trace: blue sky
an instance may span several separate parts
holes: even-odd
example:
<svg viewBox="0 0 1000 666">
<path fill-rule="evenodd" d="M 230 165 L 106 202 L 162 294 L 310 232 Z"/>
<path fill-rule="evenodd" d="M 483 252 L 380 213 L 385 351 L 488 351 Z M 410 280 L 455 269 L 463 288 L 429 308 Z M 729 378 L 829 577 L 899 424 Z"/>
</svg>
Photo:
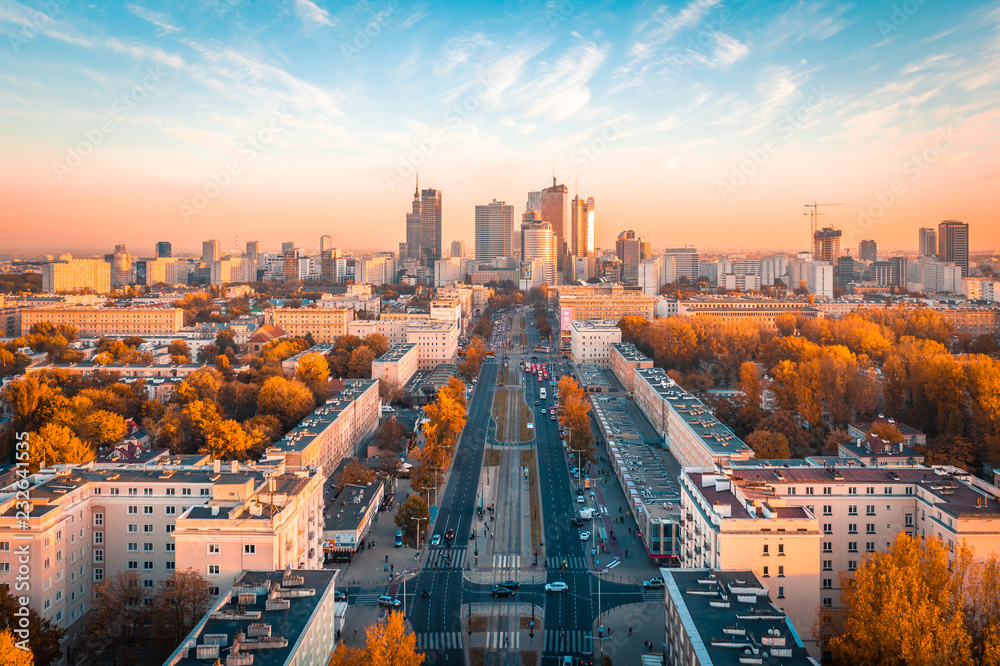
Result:
<svg viewBox="0 0 1000 666">
<path fill-rule="evenodd" d="M 400 239 L 417 168 L 423 185 L 444 190 L 445 239 L 472 239 L 473 205 L 499 198 L 522 210 L 527 191 L 548 185 L 554 164 L 559 179 L 598 201 L 598 245 L 608 247 L 621 229 L 634 228 L 660 246 L 694 243 L 701 247 L 801 249 L 808 237 L 802 204 L 813 199 L 846 203 L 822 220 L 844 229 L 852 242 L 873 236 L 884 247 L 914 249 L 917 229 L 951 217 L 971 222 L 973 250 L 1000 244 L 997 220 L 1000 47 L 1000 9 L 989 3 L 873 2 L 852 4 L 731 2 L 623 3 L 314 3 L 308 0 L 128 3 L 108 6 L 53 0 L 32 3 L 0 0 L 0 163 L 3 198 L 13 203 L 0 219 L 0 247 L 105 247 L 124 241 L 141 255 L 162 238 L 193 250 L 203 238 L 258 238 L 271 248 L 288 239 L 310 248 L 327 232 L 347 249 L 393 249 Z"/>
</svg>

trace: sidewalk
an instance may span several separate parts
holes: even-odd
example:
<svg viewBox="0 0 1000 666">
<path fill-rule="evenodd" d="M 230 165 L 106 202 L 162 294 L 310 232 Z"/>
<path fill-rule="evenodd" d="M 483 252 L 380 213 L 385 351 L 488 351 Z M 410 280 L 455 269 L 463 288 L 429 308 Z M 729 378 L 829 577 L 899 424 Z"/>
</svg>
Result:
<svg viewBox="0 0 1000 666">
<path fill-rule="evenodd" d="M 640 665 L 642 654 L 652 654 L 662 658 L 662 647 L 665 637 L 663 602 L 647 602 L 619 607 L 604 614 L 601 619 L 603 623 L 603 633 L 599 622 L 595 622 L 594 636 L 604 635 L 602 639 L 594 641 L 594 664 L 601 664 L 601 654 L 610 658 L 613 665 Z M 644 642 L 652 643 L 652 649 L 644 648 Z M 632 630 L 631 637 L 629 633 L 630 626 Z"/>
</svg>

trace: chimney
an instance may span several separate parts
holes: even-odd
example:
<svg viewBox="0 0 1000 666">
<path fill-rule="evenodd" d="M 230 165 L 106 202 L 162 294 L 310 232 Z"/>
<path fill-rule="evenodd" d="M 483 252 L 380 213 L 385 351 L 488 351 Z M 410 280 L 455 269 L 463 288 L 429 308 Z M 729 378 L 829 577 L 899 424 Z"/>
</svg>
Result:
<svg viewBox="0 0 1000 666">
<path fill-rule="evenodd" d="M 212 515 L 214 516 L 218 516 L 219 514 L 219 506 L 217 505 L 213 505 L 212 508 Z"/>
<path fill-rule="evenodd" d="M 238 469 L 238 462 L 237 460 L 234 460 L 230 461 L 230 472 L 234 474 L 237 473 Z"/>
<path fill-rule="evenodd" d="M 273 474 L 269 477 L 268 486 L 269 492 L 274 493 L 276 489 L 276 481 Z"/>
<path fill-rule="evenodd" d="M 221 461 L 217 459 L 216 458 L 213 462 L 213 472 L 216 474 L 220 473 L 221 469 Z"/>
</svg>

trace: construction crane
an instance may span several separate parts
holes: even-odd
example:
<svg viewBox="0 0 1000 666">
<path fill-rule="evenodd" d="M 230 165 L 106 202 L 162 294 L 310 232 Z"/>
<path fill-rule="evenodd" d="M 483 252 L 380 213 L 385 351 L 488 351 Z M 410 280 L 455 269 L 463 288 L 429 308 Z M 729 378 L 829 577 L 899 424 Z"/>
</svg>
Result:
<svg viewBox="0 0 1000 666">
<path fill-rule="evenodd" d="M 823 206 L 832 206 L 847 205 L 843 203 L 819 203 L 814 201 L 812 204 L 805 204 L 805 207 L 811 208 L 810 212 L 803 215 L 810 215 L 811 226 L 809 243 L 806 248 L 812 248 L 817 228 L 817 216 L 826 214 L 818 212 L 818 207 Z"/>
</svg>

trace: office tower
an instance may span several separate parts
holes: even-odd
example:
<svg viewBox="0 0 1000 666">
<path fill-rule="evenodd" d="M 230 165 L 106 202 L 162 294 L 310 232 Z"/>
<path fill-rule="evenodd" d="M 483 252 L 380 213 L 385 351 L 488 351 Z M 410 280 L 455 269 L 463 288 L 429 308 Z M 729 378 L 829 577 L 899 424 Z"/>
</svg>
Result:
<svg viewBox="0 0 1000 666">
<path fill-rule="evenodd" d="M 877 261 L 877 245 L 875 240 L 862 240 L 859 245 L 859 258 L 863 261 Z"/>
<path fill-rule="evenodd" d="M 584 246 L 588 255 L 592 255 L 595 250 L 595 202 L 593 197 L 588 197 L 586 204 L 587 219 L 586 224 L 584 242 Z"/>
<path fill-rule="evenodd" d="M 463 241 L 451 241 L 451 249 L 450 256 L 453 258 L 464 258 L 465 254 L 465 246 Z"/>
<path fill-rule="evenodd" d="M 682 278 L 686 278 L 692 282 L 697 282 L 699 275 L 699 255 L 696 248 L 688 248 L 669 248 L 665 250 L 664 256 L 673 257 L 675 268 L 675 280 L 679 281 Z"/>
<path fill-rule="evenodd" d="M 201 261 L 206 262 L 211 262 L 219 260 L 220 256 L 220 244 L 218 239 L 212 239 L 203 242 L 203 248 Z"/>
<path fill-rule="evenodd" d="M 541 212 L 541 219 L 551 225 L 557 244 L 556 249 L 559 265 L 559 270 L 562 270 L 562 263 L 564 248 L 568 240 L 569 210 L 568 187 L 556 184 L 556 178 L 553 176 L 553 186 L 542 191 Z"/>
<path fill-rule="evenodd" d="M 412 212 L 406 215 L 406 230 L 407 260 L 418 261 L 424 266 L 433 267 L 433 262 L 442 257 L 442 194 L 440 190 L 428 189 L 420 191 L 418 179 L 412 203 Z"/>
<path fill-rule="evenodd" d="M 498 257 L 508 257 L 512 255 L 511 239 L 512 235 L 513 206 L 495 200 L 489 204 L 475 206 L 475 256 L 477 261 L 491 261 Z"/>
<path fill-rule="evenodd" d="M 969 231 L 968 224 L 955 220 L 946 220 L 939 223 L 937 236 L 938 244 L 938 260 L 945 263 L 952 263 L 961 268 L 961 277 L 968 277 L 969 269 L 968 253 L 969 249 Z"/>
<path fill-rule="evenodd" d="M 623 284 L 630 285 L 638 284 L 639 265 L 642 260 L 649 258 L 650 244 L 644 237 L 638 237 L 633 230 L 626 230 L 619 234 L 616 244 L 616 255 L 622 263 L 622 273 L 621 280 Z"/>
<path fill-rule="evenodd" d="M 590 234 L 591 219 L 589 206 L 593 204 L 593 198 L 583 199 L 576 195 L 571 203 L 570 236 L 567 242 L 570 253 L 575 256 L 587 256 L 594 248 Z"/>
<path fill-rule="evenodd" d="M 552 225 L 546 221 L 526 217 L 534 211 L 530 211 L 524 214 L 521 228 L 522 242 L 522 262 L 533 264 L 532 272 L 539 271 L 544 278 L 543 282 L 550 285 L 554 285 L 556 280 L 558 256 L 557 251 L 557 239 L 552 229 Z"/>
<path fill-rule="evenodd" d="M 246 256 L 256 261 L 260 253 L 260 241 L 250 241 L 246 243 L 245 250 L 245 256 Z"/>
<path fill-rule="evenodd" d="M 542 191 L 534 191 L 528 192 L 528 196 L 526 206 L 526 211 L 536 211 L 541 213 L 542 199 Z"/>
<path fill-rule="evenodd" d="M 826 227 L 816 231 L 814 235 L 813 260 L 830 262 L 831 266 L 836 263 L 840 255 L 840 241 L 842 233 L 840 230 L 836 230 L 830 227 Z"/>
<path fill-rule="evenodd" d="M 936 256 L 938 252 L 937 235 L 936 230 L 932 228 L 919 228 L 919 251 L 918 256 Z"/>
<path fill-rule="evenodd" d="M 171 242 L 162 241 L 156 243 L 156 254 L 157 258 L 167 258 L 171 257 L 172 249 Z"/>
<path fill-rule="evenodd" d="M 907 282 L 907 258 L 899 256 L 901 257 L 894 257 L 889 259 L 889 263 L 891 267 L 891 284 L 899 286 L 905 286 Z"/>
<path fill-rule="evenodd" d="M 849 256 L 842 256 L 837 258 L 834 264 L 834 286 L 846 289 L 849 284 L 855 280 L 855 260 Z"/>
<path fill-rule="evenodd" d="M 119 244 L 115 246 L 115 252 L 111 255 L 106 255 L 106 258 L 110 264 L 110 278 L 112 287 L 117 287 L 132 284 L 133 280 L 132 273 L 132 264 L 131 255 L 128 253 L 124 244 Z"/>
<path fill-rule="evenodd" d="M 325 250 L 333 249 L 333 240 L 331 235 L 322 235 L 320 238 L 320 251 L 321 253 Z"/>
<path fill-rule="evenodd" d="M 295 250 L 295 246 L 294 242 L 283 242 L 281 247 L 282 249 L 282 255 L 289 252 L 293 252 Z"/>
</svg>

